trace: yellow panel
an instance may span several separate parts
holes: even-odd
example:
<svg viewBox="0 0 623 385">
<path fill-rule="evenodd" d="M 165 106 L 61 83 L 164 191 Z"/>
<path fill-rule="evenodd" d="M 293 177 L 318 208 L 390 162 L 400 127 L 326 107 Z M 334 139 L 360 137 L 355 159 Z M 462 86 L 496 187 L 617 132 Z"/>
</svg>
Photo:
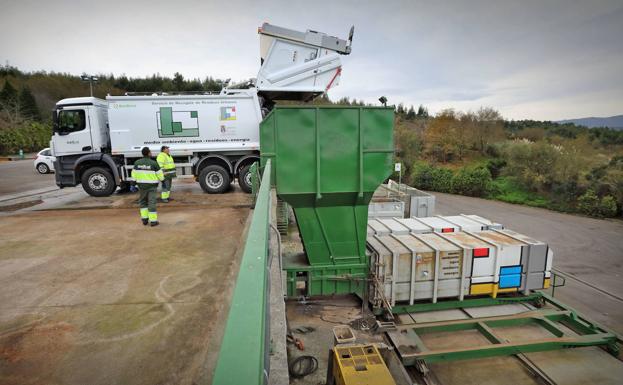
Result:
<svg viewBox="0 0 623 385">
<path fill-rule="evenodd" d="M 494 284 L 492 283 L 480 283 L 478 284 L 471 284 L 470 289 L 470 294 L 474 295 L 483 294 L 489 294 L 493 293 L 494 289 Z"/>
<path fill-rule="evenodd" d="M 545 277 L 544 282 L 543 288 L 546 289 L 550 287 L 550 278 L 546 278 Z"/>
<path fill-rule="evenodd" d="M 338 345 L 334 349 L 333 357 L 334 361 L 333 370 L 334 375 L 337 385 L 396 385 L 381 356 L 377 349 L 374 345 L 361 345 L 342 347 Z"/>
<path fill-rule="evenodd" d="M 497 292 L 500 293 L 513 292 L 515 292 L 519 289 L 517 288 L 508 288 L 500 289 L 498 288 Z"/>
</svg>

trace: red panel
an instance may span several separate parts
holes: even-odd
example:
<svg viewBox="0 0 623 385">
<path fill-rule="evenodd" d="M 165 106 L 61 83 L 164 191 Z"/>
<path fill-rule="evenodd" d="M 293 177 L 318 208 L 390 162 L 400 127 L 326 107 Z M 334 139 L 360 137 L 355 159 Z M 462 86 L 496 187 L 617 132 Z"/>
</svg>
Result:
<svg viewBox="0 0 623 385">
<path fill-rule="evenodd" d="M 478 248 L 473 250 L 473 256 L 476 257 L 488 257 L 489 255 L 489 248 Z"/>
<path fill-rule="evenodd" d="M 447 233 L 454 232 L 454 228 L 442 228 L 442 233 Z"/>
</svg>

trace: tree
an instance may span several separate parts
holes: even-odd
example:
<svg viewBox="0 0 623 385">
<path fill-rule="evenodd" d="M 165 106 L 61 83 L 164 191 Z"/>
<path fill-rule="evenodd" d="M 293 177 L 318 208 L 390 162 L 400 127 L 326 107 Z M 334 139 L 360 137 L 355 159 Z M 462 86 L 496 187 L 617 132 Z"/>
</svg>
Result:
<svg viewBox="0 0 623 385">
<path fill-rule="evenodd" d="M 0 92 L 0 123 L 2 126 L 13 127 L 22 122 L 22 118 L 19 109 L 19 102 L 17 90 L 12 86 L 10 82 L 6 80 L 3 88 Z"/>
<path fill-rule="evenodd" d="M 401 103 L 399 103 L 396 109 L 396 113 L 400 116 L 402 117 L 405 113 L 405 109 L 403 104 Z"/>
<path fill-rule="evenodd" d="M 174 75 L 173 82 L 174 87 L 176 91 L 183 91 L 185 88 L 185 81 L 183 75 L 178 72 L 177 71 Z"/>
<path fill-rule="evenodd" d="M 417 117 L 420 118 L 427 118 L 429 117 L 428 110 L 422 105 L 420 105 L 416 114 Z"/>
<path fill-rule="evenodd" d="M 473 143 L 475 148 L 479 150 L 483 154 L 485 154 L 488 143 L 489 144 L 502 139 L 505 137 L 503 119 L 499 112 L 489 107 L 482 107 L 477 111 L 476 116 L 477 124 L 474 125 L 473 130 Z"/>
<path fill-rule="evenodd" d="M 17 91 L 8 80 L 6 80 L 3 88 L 0 92 L 0 103 L 6 106 L 15 106 L 18 101 L 18 93 Z"/>
<path fill-rule="evenodd" d="M 416 114 L 413 106 L 411 105 L 406 114 L 406 119 L 411 120 L 413 120 L 416 116 Z"/>
<path fill-rule="evenodd" d="M 23 118 L 28 119 L 35 120 L 39 120 L 39 110 L 35 99 L 32 93 L 28 87 L 25 86 L 21 89 L 18 100 L 19 111 Z"/>
<path fill-rule="evenodd" d="M 451 109 L 447 109 L 440 112 L 430 123 L 425 132 L 425 140 L 427 152 L 433 159 L 443 162 L 448 162 L 458 153 L 461 136 L 459 130 L 459 122 L 457 118 L 457 113 Z"/>
</svg>

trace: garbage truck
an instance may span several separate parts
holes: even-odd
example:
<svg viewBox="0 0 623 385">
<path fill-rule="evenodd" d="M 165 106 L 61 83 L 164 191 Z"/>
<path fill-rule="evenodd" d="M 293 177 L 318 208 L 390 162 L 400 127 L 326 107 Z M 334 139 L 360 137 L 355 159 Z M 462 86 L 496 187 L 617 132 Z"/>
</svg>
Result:
<svg viewBox="0 0 623 385">
<path fill-rule="evenodd" d="M 340 56 L 351 54 L 353 27 L 345 40 L 312 30 L 301 32 L 265 23 L 257 30 L 260 36 L 260 68 L 256 78 L 240 84 L 224 87 L 220 92 L 174 93 L 128 93 L 118 96 L 109 95 L 104 99 L 92 97 L 67 98 L 57 102 L 53 111 L 53 134 L 50 146 L 55 157 L 56 183 L 60 188 L 71 187 L 81 184 L 85 191 L 92 196 L 109 196 L 118 188 L 127 189 L 132 185 L 131 170 L 135 161 L 141 157 L 141 149 L 147 145 L 155 157 L 163 145 L 168 146 L 176 164 L 178 176 L 195 178 L 206 193 L 224 193 L 236 179 L 242 191 L 251 192 L 250 166 L 259 159 L 259 125 L 263 118 L 279 100 L 309 101 L 339 84 L 342 69 Z"/>
</svg>

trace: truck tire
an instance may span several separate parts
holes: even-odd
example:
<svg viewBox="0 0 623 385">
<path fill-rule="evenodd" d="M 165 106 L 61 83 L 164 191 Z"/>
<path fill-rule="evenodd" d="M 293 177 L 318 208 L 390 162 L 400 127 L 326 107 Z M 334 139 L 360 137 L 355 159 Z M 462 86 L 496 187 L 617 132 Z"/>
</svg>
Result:
<svg viewBox="0 0 623 385">
<path fill-rule="evenodd" d="M 238 181 L 241 189 L 246 193 L 251 193 L 252 191 L 252 182 L 251 177 L 252 175 L 250 171 L 251 167 L 251 165 L 244 166 L 246 167 L 241 168 L 238 174 Z"/>
<path fill-rule="evenodd" d="M 82 186 L 87 193 L 92 196 L 99 197 L 110 196 L 116 189 L 114 178 L 110 171 L 105 168 L 99 167 L 93 167 L 85 171 L 82 176 L 81 181 Z"/>
<path fill-rule="evenodd" d="M 220 194 L 225 192 L 230 188 L 231 179 L 228 171 L 222 167 L 217 165 L 209 165 L 202 169 L 199 175 L 199 182 L 202 188 L 206 193 L 215 194 Z"/>
</svg>

